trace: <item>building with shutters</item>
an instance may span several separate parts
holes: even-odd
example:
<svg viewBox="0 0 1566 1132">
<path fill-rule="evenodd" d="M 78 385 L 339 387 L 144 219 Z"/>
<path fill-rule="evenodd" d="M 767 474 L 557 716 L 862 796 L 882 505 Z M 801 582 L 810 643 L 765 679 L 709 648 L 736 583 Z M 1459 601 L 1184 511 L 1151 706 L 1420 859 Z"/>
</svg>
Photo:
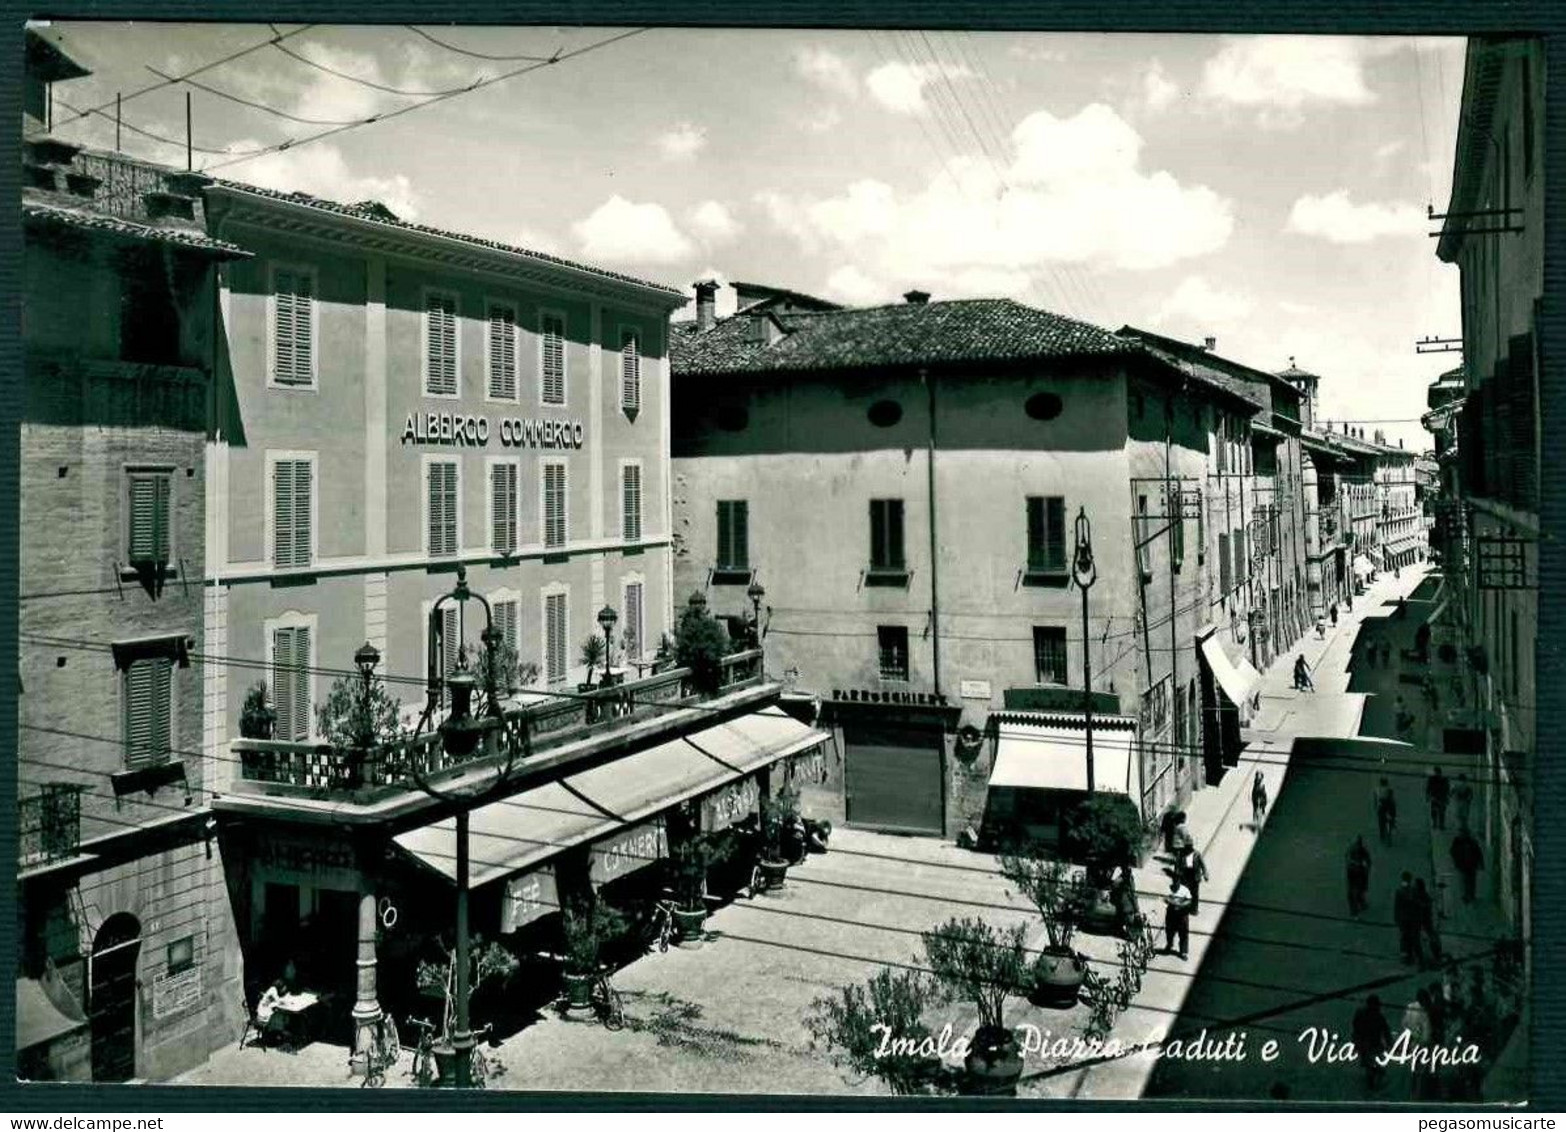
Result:
<svg viewBox="0 0 1566 1132">
<path fill-rule="evenodd" d="M 16 736 L 19 846 L 17 904 L 21 938 L 16 1001 L 18 1074 L 27 1079 L 114 1081 L 164 1077 L 187 1069 L 238 1035 L 239 969 L 222 868 L 209 827 L 215 764 L 202 752 L 207 399 L 221 344 L 214 318 L 219 265 L 243 261 L 246 252 L 205 232 L 200 201 L 187 177 L 164 168 L 67 143 L 44 132 L 38 116 L 23 143 L 22 378 L 20 385 L 19 730 Z M 85 74 L 43 30 L 28 29 L 29 105 L 48 105 L 47 84 Z"/>
<path fill-rule="evenodd" d="M 815 701 L 834 737 L 829 778 L 807 801 L 818 813 L 864 827 L 952 836 L 987 823 L 998 788 L 1082 795 L 1086 788 L 1081 593 L 1070 581 L 1078 514 L 1086 511 L 1096 563 L 1086 642 L 1095 702 L 1095 788 L 1123 794 L 1150 819 L 1223 771 L 1223 695 L 1203 657 L 1220 596 L 1218 536 L 1209 513 L 1219 459 L 1239 467 L 1243 430 L 1259 405 L 1237 384 L 1214 379 L 1127 338 L 1004 299 L 934 302 L 914 291 L 903 304 L 851 310 L 782 289 L 740 283 L 736 314 L 715 318 L 715 284 L 697 284 L 697 321 L 674 326 L 673 485 L 675 594 L 697 593 L 739 623 L 759 604 L 767 667 L 802 701 Z M 1030 820 L 1048 837 L 1061 810 Z M 1237 753 L 1238 729 L 1230 703 L 1228 734 Z M 1224 679 L 1245 679 L 1225 656 Z"/>
</svg>

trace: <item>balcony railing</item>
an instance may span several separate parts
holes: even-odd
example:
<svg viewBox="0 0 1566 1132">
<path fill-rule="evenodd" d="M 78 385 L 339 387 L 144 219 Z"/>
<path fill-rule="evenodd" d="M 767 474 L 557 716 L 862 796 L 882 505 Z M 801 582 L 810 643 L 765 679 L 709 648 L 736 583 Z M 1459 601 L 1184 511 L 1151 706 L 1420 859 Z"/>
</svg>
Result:
<svg viewBox="0 0 1566 1132">
<path fill-rule="evenodd" d="M 40 794 L 18 800 L 19 864 L 22 868 L 34 867 L 75 856 L 80 842 L 80 787 L 62 784 L 44 785 Z"/>
<path fill-rule="evenodd" d="M 492 742 L 482 744 L 469 755 L 457 758 L 447 752 L 438 732 L 400 738 L 364 752 L 314 744 L 238 738 L 231 746 L 240 761 L 242 781 L 263 785 L 270 792 L 378 794 L 405 788 L 466 764 L 524 756 L 656 716 L 667 710 L 664 705 L 681 705 L 705 698 L 696 686 L 689 668 L 675 668 L 655 675 L 578 694 L 546 698 L 504 711 Z M 720 662 L 719 695 L 761 682 L 762 651 L 749 650 L 727 656 Z"/>
</svg>

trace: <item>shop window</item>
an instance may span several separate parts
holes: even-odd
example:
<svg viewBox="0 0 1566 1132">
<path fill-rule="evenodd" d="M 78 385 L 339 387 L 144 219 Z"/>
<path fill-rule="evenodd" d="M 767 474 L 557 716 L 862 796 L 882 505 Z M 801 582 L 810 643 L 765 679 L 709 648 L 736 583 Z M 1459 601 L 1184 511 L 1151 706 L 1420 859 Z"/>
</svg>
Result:
<svg viewBox="0 0 1566 1132">
<path fill-rule="evenodd" d="M 459 393 L 458 377 L 459 373 L 457 321 L 457 300 L 455 295 L 442 292 L 431 292 L 426 297 L 425 320 L 426 360 L 424 393 L 430 396 L 457 397 Z"/>
<path fill-rule="evenodd" d="M 717 551 L 716 570 L 718 574 L 743 574 L 748 581 L 749 572 L 748 549 L 748 500 L 719 500 L 717 504 Z"/>
<path fill-rule="evenodd" d="M 172 659 L 165 657 L 137 659 L 130 663 L 124 672 L 124 736 L 126 765 L 131 769 L 163 762 L 168 758 L 171 744 Z"/>
<path fill-rule="evenodd" d="M 906 566 L 904 547 L 904 501 L 899 499 L 870 500 L 871 571 L 889 574 L 906 573 Z"/>
<path fill-rule="evenodd" d="M 491 304 L 488 309 L 488 361 L 488 398 L 507 401 L 516 401 L 518 396 L 517 364 L 517 332 L 515 307 L 499 304 Z"/>
<path fill-rule="evenodd" d="M 1036 682 L 1042 684 L 1064 685 L 1068 684 L 1066 630 L 1063 626 L 1034 626 L 1033 636 Z"/>
<path fill-rule="evenodd" d="M 877 626 L 880 677 L 886 680 L 905 681 L 909 680 L 909 652 L 907 627 L 899 626 Z"/>
<path fill-rule="evenodd" d="M 568 538 L 567 519 L 567 468 L 563 461 L 544 462 L 542 487 L 543 497 L 543 541 L 546 548 L 556 549 L 565 547 Z"/>
<path fill-rule="evenodd" d="M 429 460 L 426 465 L 427 511 L 427 552 L 431 557 L 456 555 L 459 548 L 459 468 L 456 460 Z"/>
<path fill-rule="evenodd" d="M 561 405 L 566 404 L 565 319 L 559 313 L 545 312 L 540 319 L 540 371 L 541 377 L 540 396 L 542 404 Z"/>
<path fill-rule="evenodd" d="M 622 408 L 632 414 L 640 410 L 641 400 L 640 348 L 639 335 L 633 330 L 624 330 L 621 336 L 621 382 Z"/>
<path fill-rule="evenodd" d="M 641 465 L 628 463 L 621 468 L 622 522 L 622 539 L 628 542 L 641 540 L 642 535 L 642 516 Z"/>
</svg>

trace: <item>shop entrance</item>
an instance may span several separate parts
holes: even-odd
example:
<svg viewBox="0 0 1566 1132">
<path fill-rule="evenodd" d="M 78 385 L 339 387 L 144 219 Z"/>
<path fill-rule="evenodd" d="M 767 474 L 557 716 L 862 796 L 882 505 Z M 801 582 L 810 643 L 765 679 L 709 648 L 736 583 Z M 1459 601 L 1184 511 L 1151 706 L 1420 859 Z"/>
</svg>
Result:
<svg viewBox="0 0 1566 1132">
<path fill-rule="evenodd" d="M 106 920 L 94 939 L 91 969 L 90 1015 L 93 1081 L 102 1082 L 123 1082 L 135 1077 L 136 1023 L 136 976 L 140 945 L 140 922 L 130 913 L 116 913 Z"/>
<path fill-rule="evenodd" d="M 852 825 L 885 831 L 939 835 L 944 832 L 943 731 L 935 720 L 925 726 L 856 722 L 844 724 L 846 819 Z"/>
</svg>

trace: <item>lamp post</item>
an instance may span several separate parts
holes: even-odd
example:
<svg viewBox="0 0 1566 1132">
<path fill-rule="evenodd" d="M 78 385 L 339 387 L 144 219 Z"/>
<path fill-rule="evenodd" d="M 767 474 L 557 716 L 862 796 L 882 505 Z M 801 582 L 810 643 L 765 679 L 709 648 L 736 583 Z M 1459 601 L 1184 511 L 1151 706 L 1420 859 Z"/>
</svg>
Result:
<svg viewBox="0 0 1566 1132">
<path fill-rule="evenodd" d="M 605 640 L 604 661 L 605 667 L 603 685 L 608 688 L 610 681 L 610 666 L 612 633 L 618 620 L 618 613 L 611 607 L 607 605 L 598 612 L 597 622 L 603 631 Z"/>
<path fill-rule="evenodd" d="M 1097 579 L 1090 538 L 1090 524 L 1083 506 L 1075 522 L 1074 580 L 1082 595 L 1083 667 L 1084 674 L 1083 707 L 1085 720 L 1087 789 L 1090 797 L 1095 790 L 1092 721 L 1091 678 L 1089 645 L 1088 591 Z"/>
<path fill-rule="evenodd" d="M 760 648 L 761 636 L 759 612 L 761 602 L 765 595 L 765 589 L 758 581 L 752 581 L 746 592 L 753 606 L 753 617 L 751 627 L 753 647 Z"/>
<path fill-rule="evenodd" d="M 362 699 L 360 724 L 361 728 L 360 742 L 367 749 L 374 740 L 373 721 L 370 708 L 370 701 L 375 670 L 381 658 L 379 651 L 368 641 L 354 654 L 354 662 L 363 679 Z"/>
</svg>

